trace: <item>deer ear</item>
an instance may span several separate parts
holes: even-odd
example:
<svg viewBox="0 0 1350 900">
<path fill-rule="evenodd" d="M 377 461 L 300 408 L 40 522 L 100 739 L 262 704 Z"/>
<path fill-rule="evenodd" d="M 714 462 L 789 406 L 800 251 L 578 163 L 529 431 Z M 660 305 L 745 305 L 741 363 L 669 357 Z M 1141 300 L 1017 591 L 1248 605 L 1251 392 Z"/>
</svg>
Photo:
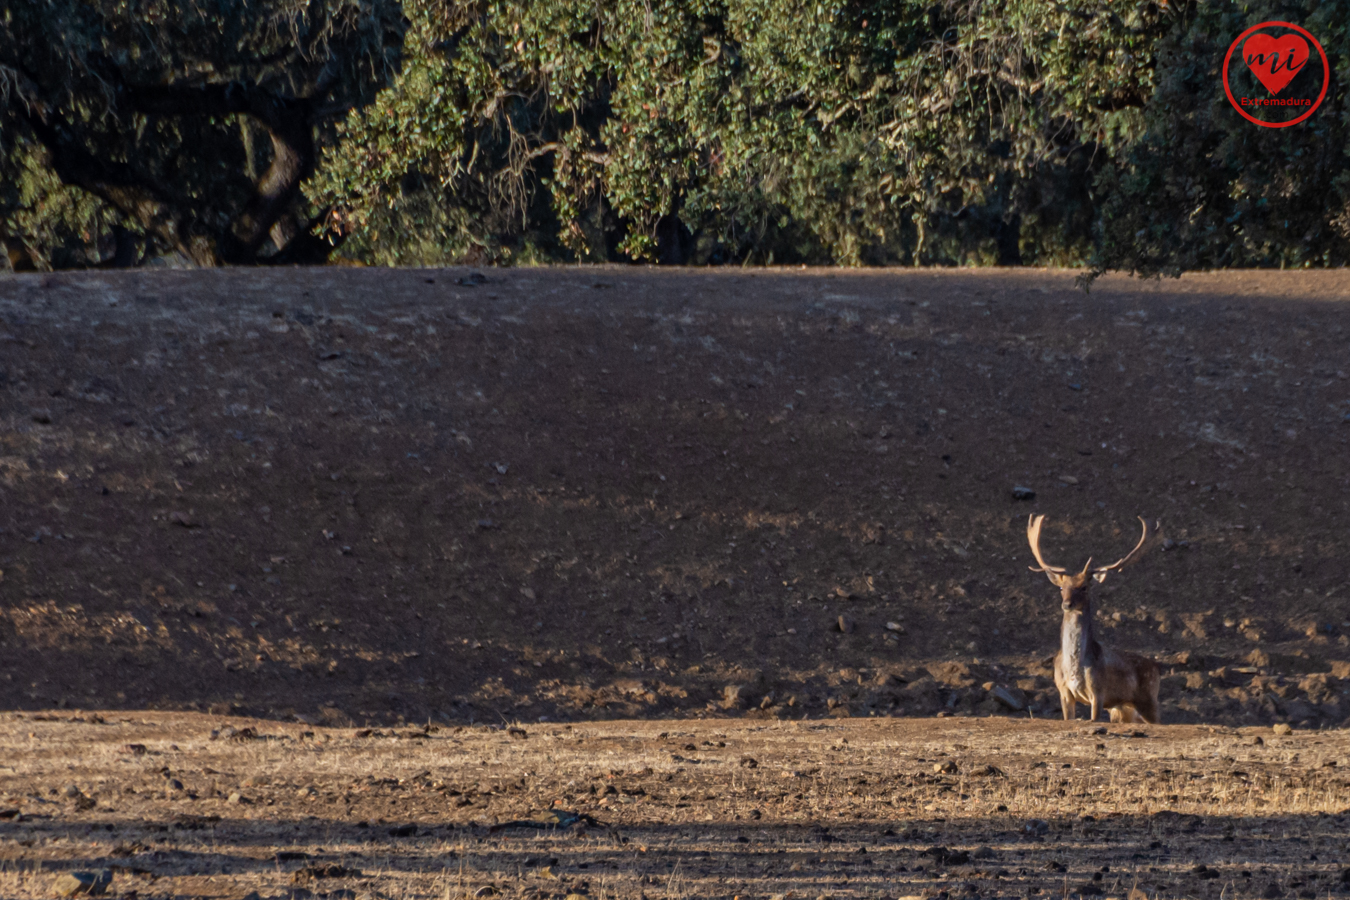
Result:
<svg viewBox="0 0 1350 900">
<path fill-rule="evenodd" d="M 1108 572 L 1100 572 L 1098 573 L 1094 573 L 1092 577 L 1099 583 L 1105 582 Z"/>
</svg>

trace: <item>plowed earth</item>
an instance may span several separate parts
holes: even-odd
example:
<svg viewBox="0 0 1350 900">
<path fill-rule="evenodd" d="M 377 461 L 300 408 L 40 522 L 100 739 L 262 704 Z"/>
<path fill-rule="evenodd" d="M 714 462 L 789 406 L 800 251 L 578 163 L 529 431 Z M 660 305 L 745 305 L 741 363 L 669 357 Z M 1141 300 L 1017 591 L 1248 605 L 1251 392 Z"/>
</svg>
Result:
<svg viewBox="0 0 1350 900">
<path fill-rule="evenodd" d="M 25 274 L 0 279 L 0 699 L 7 709 L 194 709 L 345 726 L 712 716 L 796 719 L 831 716 L 1052 715 L 1058 708 L 1046 663 L 1058 640 L 1058 595 L 1027 568 L 1026 516 L 1048 514 L 1044 545 L 1051 562 L 1110 561 L 1134 545 L 1138 514 L 1162 520 L 1168 542 L 1095 589 L 1101 639 L 1163 661 L 1163 721 L 1324 728 L 1350 718 L 1350 623 L 1346 541 L 1350 533 L 1350 274 L 1221 273 L 1159 283 L 1109 277 L 1084 295 L 1063 272 L 695 272 L 629 268 L 492 270 L 341 270 Z"/>
</svg>

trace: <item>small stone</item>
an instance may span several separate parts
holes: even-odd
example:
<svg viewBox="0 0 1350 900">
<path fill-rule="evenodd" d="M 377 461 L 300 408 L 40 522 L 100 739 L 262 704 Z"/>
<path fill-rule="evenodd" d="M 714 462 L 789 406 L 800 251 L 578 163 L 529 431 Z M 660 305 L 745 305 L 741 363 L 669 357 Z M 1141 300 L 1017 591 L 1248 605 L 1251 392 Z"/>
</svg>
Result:
<svg viewBox="0 0 1350 900">
<path fill-rule="evenodd" d="M 1029 835 L 1042 836 L 1049 832 L 1049 823 L 1044 820 L 1037 819 L 1033 819 L 1026 822 L 1022 827 L 1022 832 Z"/>
<path fill-rule="evenodd" d="M 724 709 L 733 709 L 740 708 L 744 705 L 746 697 L 746 688 L 738 684 L 728 685 L 723 689 L 723 696 L 721 704 Z"/>
<path fill-rule="evenodd" d="M 170 778 L 167 782 L 167 786 L 170 790 L 177 791 L 182 791 L 184 787 L 183 783 L 178 778 Z"/>
<path fill-rule="evenodd" d="M 237 791 L 230 793 L 227 799 L 227 803 L 234 805 L 242 804 L 243 800 L 243 797 L 241 793 Z"/>
<path fill-rule="evenodd" d="M 302 867 L 295 872 L 292 879 L 293 883 L 300 884 L 323 878 L 362 877 L 362 872 L 354 868 L 349 868 L 337 863 L 319 863 Z"/>
<path fill-rule="evenodd" d="M 906 633 L 905 629 L 901 623 L 892 621 L 888 621 L 885 626 L 886 630 L 892 632 L 902 635 Z"/>
<path fill-rule="evenodd" d="M 840 615 L 837 620 L 836 625 L 838 631 L 845 634 L 853 633 L 855 628 L 855 624 L 852 618 L 846 615 Z"/>
<path fill-rule="evenodd" d="M 1288 723 L 1277 723 L 1272 728 L 1272 732 L 1277 735 L 1288 735 L 1292 733 L 1293 729 Z"/>
<path fill-rule="evenodd" d="M 308 799 L 318 794 L 317 790 L 312 786 L 305 786 L 298 789 L 296 793 L 296 796 L 301 799 Z"/>
<path fill-rule="evenodd" d="M 931 857 L 937 865 L 952 866 L 958 866 L 967 864 L 971 856 L 968 852 L 960 850 L 954 850 L 941 846 L 934 846 L 922 851 L 922 855 Z"/>
<path fill-rule="evenodd" d="M 1019 689 L 1010 689 L 1000 685 L 993 687 L 991 697 L 1013 712 L 1020 712 L 1026 708 L 1025 694 Z"/>
<path fill-rule="evenodd" d="M 756 768 L 759 766 L 759 762 L 755 758 L 748 756 L 742 756 L 739 761 L 739 766 L 746 768 Z"/>
<path fill-rule="evenodd" d="M 933 772 L 941 774 L 956 774 L 959 770 L 959 766 L 954 760 L 946 760 L 933 766 Z"/>
<path fill-rule="evenodd" d="M 82 795 L 81 790 L 75 784 L 67 784 L 62 790 L 62 795 L 68 799 L 73 799 Z"/>
<path fill-rule="evenodd" d="M 1079 483 L 1079 479 L 1074 476 L 1065 474 L 1058 475 L 1058 480 L 1065 485 L 1076 485 Z"/>
<path fill-rule="evenodd" d="M 66 898 L 84 895 L 95 896 L 103 894 L 111 883 L 113 874 L 111 869 L 105 869 L 96 873 L 83 871 L 65 873 L 58 877 L 53 885 L 53 890 L 58 896 Z"/>
<path fill-rule="evenodd" d="M 1017 501 L 1030 501 L 1035 499 L 1036 495 L 1036 491 L 1024 486 L 1014 486 L 1012 490 L 1013 499 Z"/>
<path fill-rule="evenodd" d="M 991 859 L 996 858 L 996 854 L 989 846 L 980 846 L 971 853 L 972 857 L 978 859 Z"/>
</svg>

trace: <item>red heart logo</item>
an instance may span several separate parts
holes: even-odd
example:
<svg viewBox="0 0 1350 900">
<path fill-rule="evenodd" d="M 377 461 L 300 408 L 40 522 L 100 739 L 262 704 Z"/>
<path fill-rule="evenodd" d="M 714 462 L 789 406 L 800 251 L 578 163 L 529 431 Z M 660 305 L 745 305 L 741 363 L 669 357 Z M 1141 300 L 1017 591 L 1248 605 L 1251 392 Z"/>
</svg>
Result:
<svg viewBox="0 0 1350 900">
<path fill-rule="evenodd" d="M 1295 34 L 1287 34 L 1277 39 L 1265 34 L 1256 34 L 1249 38 L 1243 46 L 1243 57 L 1249 68 L 1272 95 L 1280 93 L 1308 62 L 1310 51 L 1307 41 Z"/>
</svg>

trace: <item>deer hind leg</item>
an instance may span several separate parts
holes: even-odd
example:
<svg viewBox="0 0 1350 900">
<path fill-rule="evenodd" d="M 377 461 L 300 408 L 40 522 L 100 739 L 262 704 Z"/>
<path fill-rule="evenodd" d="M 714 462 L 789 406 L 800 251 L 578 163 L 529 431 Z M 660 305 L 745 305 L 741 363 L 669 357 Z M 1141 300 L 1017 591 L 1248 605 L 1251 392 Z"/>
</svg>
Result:
<svg viewBox="0 0 1350 900">
<path fill-rule="evenodd" d="M 1145 721 L 1136 708 L 1131 702 L 1109 710 L 1111 722 L 1130 723 L 1141 723 Z"/>
<path fill-rule="evenodd" d="M 1097 696 L 1094 693 L 1091 697 L 1090 702 L 1091 715 L 1090 716 L 1090 721 L 1097 721 L 1099 713 L 1099 704 Z"/>
<path fill-rule="evenodd" d="M 1076 710 L 1077 702 L 1071 694 L 1061 691 L 1060 695 L 1062 714 L 1064 720 L 1068 721 L 1076 718 Z"/>
<path fill-rule="evenodd" d="M 1137 721 L 1152 724 L 1159 724 L 1160 720 L 1157 701 L 1155 697 L 1148 697 L 1136 702 L 1136 709 Z"/>
</svg>

